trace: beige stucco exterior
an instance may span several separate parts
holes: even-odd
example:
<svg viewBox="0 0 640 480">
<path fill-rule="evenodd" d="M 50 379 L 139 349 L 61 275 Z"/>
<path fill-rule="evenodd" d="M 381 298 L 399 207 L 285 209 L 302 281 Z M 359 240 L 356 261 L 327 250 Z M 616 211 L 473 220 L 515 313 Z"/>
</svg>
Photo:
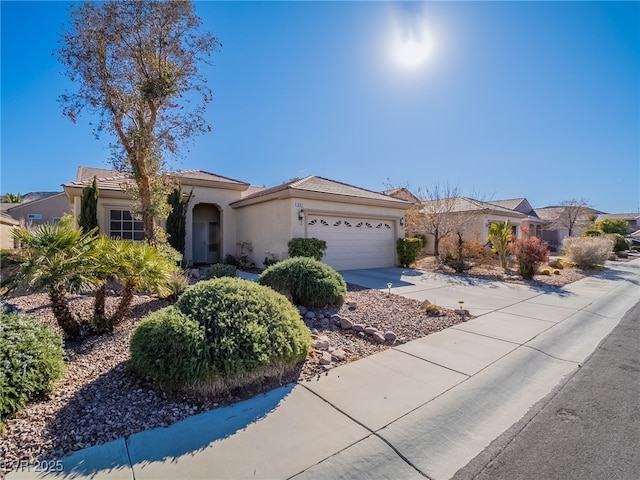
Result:
<svg viewBox="0 0 640 480">
<path fill-rule="evenodd" d="M 275 198 L 259 199 L 253 202 L 249 201 L 236 205 L 238 212 L 238 242 L 251 240 L 254 248 L 253 255 L 255 263 L 261 266 L 266 255 L 272 253 L 283 259 L 287 257 L 288 241 L 293 238 L 309 238 L 307 220 L 313 216 L 325 215 L 333 217 L 384 219 L 393 222 L 395 239 L 403 237 L 404 233 L 400 220 L 404 215 L 406 208 L 390 208 L 372 200 L 368 205 L 366 200 L 324 195 L 324 199 L 315 193 L 305 192 L 291 192 Z"/>
<path fill-rule="evenodd" d="M 262 267 L 266 254 L 275 254 L 280 259 L 286 258 L 289 240 L 296 237 L 308 238 L 307 219 L 312 215 L 324 215 L 388 220 L 393 230 L 394 238 L 404 237 L 404 232 L 401 221 L 410 203 L 319 177 L 310 177 L 269 189 L 250 189 L 249 184 L 203 172 L 189 171 L 175 174 L 181 183 L 184 196 L 192 193 L 187 209 L 184 259 L 186 263 L 214 263 L 224 261 L 226 255 L 240 255 L 239 243 L 250 242 L 253 249 L 250 255 L 255 264 Z M 131 206 L 131 199 L 122 188 L 123 176 L 98 180 L 99 193 L 97 213 L 101 233 L 110 235 L 110 213 L 111 209 L 128 210 Z M 85 179 L 63 185 L 72 205 L 74 217 L 79 218 L 82 190 L 90 181 Z M 389 244 L 389 249 L 395 250 L 393 245 Z"/>
<path fill-rule="evenodd" d="M 20 222 L 5 214 L 3 212 L 0 216 L 0 249 L 5 250 L 13 249 L 14 247 L 13 230 L 18 227 L 19 223 Z"/>
</svg>

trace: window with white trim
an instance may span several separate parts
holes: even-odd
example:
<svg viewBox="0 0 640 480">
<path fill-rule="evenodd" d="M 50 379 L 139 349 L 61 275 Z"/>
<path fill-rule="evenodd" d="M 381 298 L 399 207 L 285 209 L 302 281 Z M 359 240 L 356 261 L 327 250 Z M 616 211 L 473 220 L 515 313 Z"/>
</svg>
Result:
<svg viewBox="0 0 640 480">
<path fill-rule="evenodd" d="M 110 225 L 109 229 L 111 237 L 116 237 L 124 239 L 141 240 L 145 238 L 144 233 L 143 222 L 133 219 L 130 211 L 126 210 L 110 209 Z"/>
</svg>

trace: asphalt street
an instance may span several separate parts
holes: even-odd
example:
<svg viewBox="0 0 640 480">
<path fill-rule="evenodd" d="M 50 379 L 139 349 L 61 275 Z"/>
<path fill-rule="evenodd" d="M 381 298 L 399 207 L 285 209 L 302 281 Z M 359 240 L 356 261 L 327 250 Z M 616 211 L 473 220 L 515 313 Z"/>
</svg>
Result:
<svg viewBox="0 0 640 480">
<path fill-rule="evenodd" d="M 519 422 L 502 435 L 452 478 L 459 480 L 640 480 L 640 302 L 626 313 L 618 325 L 576 372 L 564 383 L 542 400 Z"/>
</svg>

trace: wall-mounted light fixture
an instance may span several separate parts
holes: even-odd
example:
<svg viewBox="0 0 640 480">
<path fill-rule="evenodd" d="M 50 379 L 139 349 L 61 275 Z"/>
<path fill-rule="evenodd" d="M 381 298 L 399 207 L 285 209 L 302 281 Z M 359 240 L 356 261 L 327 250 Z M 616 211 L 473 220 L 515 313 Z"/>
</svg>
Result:
<svg viewBox="0 0 640 480">
<path fill-rule="evenodd" d="M 400 225 L 403 226 L 404 226 L 405 221 L 404 217 L 401 217 L 400 220 Z"/>
<path fill-rule="evenodd" d="M 298 218 L 301 222 L 304 218 L 304 211 L 302 210 L 300 210 L 298 216 Z"/>
</svg>

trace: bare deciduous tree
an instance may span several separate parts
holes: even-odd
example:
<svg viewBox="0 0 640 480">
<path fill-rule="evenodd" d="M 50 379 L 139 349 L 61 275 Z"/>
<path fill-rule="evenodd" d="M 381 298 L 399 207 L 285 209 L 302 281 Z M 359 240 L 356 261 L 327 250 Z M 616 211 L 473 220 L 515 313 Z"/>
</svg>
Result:
<svg viewBox="0 0 640 480">
<path fill-rule="evenodd" d="M 60 95 L 64 113 L 73 120 L 85 109 L 101 115 L 95 134 L 105 131 L 118 139 L 112 146 L 114 168 L 130 173 L 135 181 L 134 192 L 142 219 L 146 240 L 155 242 L 155 216 L 164 217 L 168 212 L 166 201 L 167 189 L 162 180 L 168 155 L 176 155 L 184 142 L 193 136 L 210 130 L 203 116 L 206 106 L 213 98 L 198 68 L 198 62 L 205 62 L 221 44 L 211 33 L 201 31 L 201 19 L 195 15 L 194 5 L 188 1 L 123 0 L 102 2 L 83 2 L 70 7 L 71 21 L 68 30 L 62 34 L 62 46 L 58 53 L 67 75 L 79 85 L 76 92 Z"/>
<path fill-rule="evenodd" d="M 587 227 L 591 222 L 591 217 L 593 212 L 591 207 L 586 199 L 583 198 L 579 200 L 575 199 L 566 200 L 559 203 L 562 207 L 558 216 L 553 222 L 553 226 L 557 228 L 567 228 L 569 237 L 573 236 L 574 230 L 577 227 Z"/>
</svg>

